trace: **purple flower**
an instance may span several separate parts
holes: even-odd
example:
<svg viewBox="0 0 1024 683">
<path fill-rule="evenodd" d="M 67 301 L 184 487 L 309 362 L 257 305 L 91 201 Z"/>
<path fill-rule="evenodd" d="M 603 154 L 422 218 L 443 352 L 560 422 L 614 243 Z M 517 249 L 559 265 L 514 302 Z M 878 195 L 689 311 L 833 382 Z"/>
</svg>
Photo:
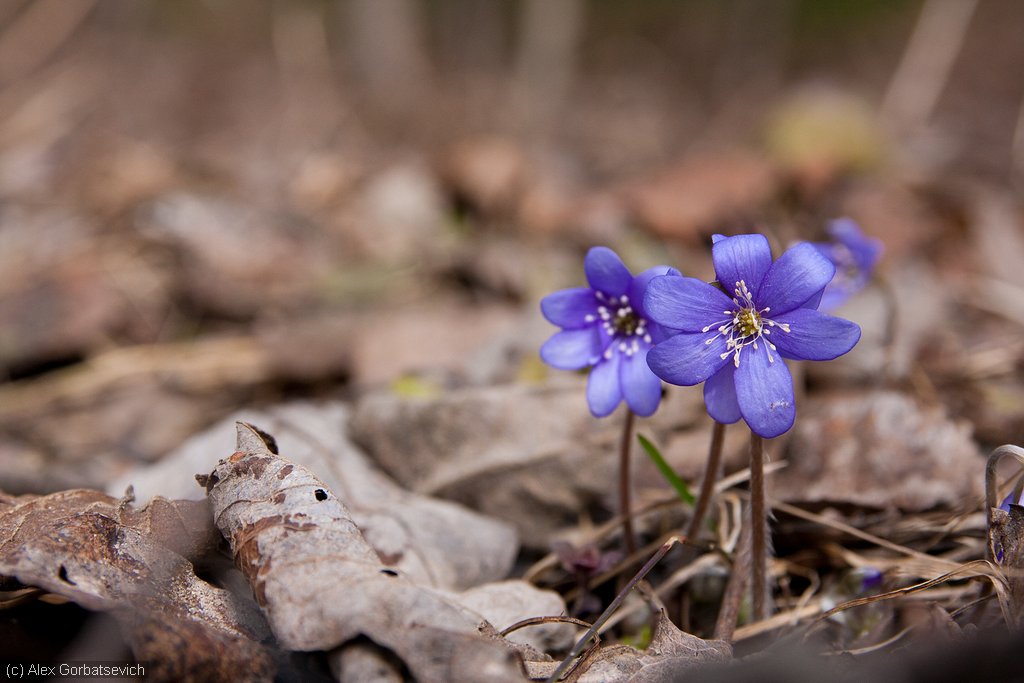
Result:
<svg viewBox="0 0 1024 683">
<path fill-rule="evenodd" d="M 865 287 L 883 252 L 884 248 L 880 240 L 865 236 L 856 222 L 848 218 L 842 218 L 829 222 L 828 231 L 834 241 L 826 243 L 815 243 L 816 247 L 835 265 L 836 273 L 833 279 L 825 289 L 819 307 L 823 311 L 833 310 L 847 301 L 851 296 Z"/>
<path fill-rule="evenodd" d="M 540 351 L 542 361 L 558 369 L 575 370 L 591 367 L 587 388 L 589 410 L 597 417 L 609 416 L 623 399 L 635 414 L 648 417 L 657 409 L 661 396 L 661 382 L 648 366 L 646 358 L 651 346 L 669 336 L 660 326 L 650 321 L 643 304 L 647 284 L 657 276 L 669 275 L 680 276 L 679 272 L 667 266 L 656 266 L 634 277 L 616 253 L 607 247 L 594 247 L 585 255 L 584 268 L 589 287 L 560 290 L 541 300 L 542 313 L 548 321 L 562 328 L 544 343 Z"/>
<path fill-rule="evenodd" d="M 848 352 L 860 338 L 860 328 L 851 322 L 815 311 L 822 292 L 834 275 L 835 267 L 810 243 L 798 243 L 773 262 L 767 239 L 761 235 L 743 235 L 732 237 L 716 236 L 712 255 L 719 283 L 731 294 L 697 279 L 684 277 L 658 277 L 651 281 L 644 301 L 650 319 L 665 327 L 682 331 L 654 347 L 647 356 L 649 366 L 662 380 L 679 385 L 694 385 L 704 382 L 704 398 L 710 416 L 720 423 L 732 423 L 744 418 L 752 431 L 768 439 L 786 432 L 796 419 L 792 379 L 783 358 L 802 360 L 829 360 Z"/>
<path fill-rule="evenodd" d="M 1011 505 L 1024 505 L 1024 490 L 1015 502 L 1014 497 L 1014 493 L 1012 490 L 1003 500 L 998 509 L 1002 510 L 1009 513 Z"/>
</svg>

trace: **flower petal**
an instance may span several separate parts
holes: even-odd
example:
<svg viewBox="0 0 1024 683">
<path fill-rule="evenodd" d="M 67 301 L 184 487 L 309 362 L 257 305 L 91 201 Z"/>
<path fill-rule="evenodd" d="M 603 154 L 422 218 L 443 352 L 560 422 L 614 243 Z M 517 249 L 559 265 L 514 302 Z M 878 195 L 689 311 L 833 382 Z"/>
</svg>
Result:
<svg viewBox="0 0 1024 683">
<path fill-rule="evenodd" d="M 716 421 L 723 424 L 729 424 L 737 422 L 741 417 L 740 409 L 737 400 L 734 377 L 734 367 L 732 363 L 727 362 L 719 371 L 704 383 L 704 398 L 708 413 Z"/>
<path fill-rule="evenodd" d="M 588 252 L 584 261 L 584 269 L 588 282 L 593 289 L 615 296 L 620 296 L 627 293 L 632 280 L 632 275 L 620 258 L 614 251 L 606 247 L 593 247 Z"/>
<path fill-rule="evenodd" d="M 587 400 L 591 413 L 596 417 L 605 417 L 615 410 L 622 398 L 619 369 L 621 354 L 617 352 L 613 352 L 610 359 L 603 359 L 593 367 L 589 375 L 587 387 Z"/>
<path fill-rule="evenodd" d="M 630 285 L 628 294 L 631 306 L 644 317 L 648 317 L 644 305 L 644 296 L 649 283 L 656 277 L 665 275 L 678 276 L 682 274 L 677 270 L 668 266 L 657 266 L 646 270 L 634 277 Z"/>
<path fill-rule="evenodd" d="M 715 269 L 719 282 L 727 292 L 733 292 L 738 281 L 743 280 L 751 292 L 756 292 L 772 263 L 771 249 L 766 238 L 759 234 L 747 234 L 730 237 L 713 243 L 712 252 Z"/>
<path fill-rule="evenodd" d="M 698 385 L 716 372 L 728 361 L 720 356 L 725 352 L 726 340 L 721 334 L 699 333 L 680 333 L 653 347 L 647 354 L 647 363 L 656 375 L 669 383 L 686 386 Z M 710 337 L 712 344 L 705 343 Z"/>
<path fill-rule="evenodd" d="M 832 237 L 847 248 L 852 255 L 859 269 L 866 278 L 880 259 L 884 250 L 884 245 L 880 240 L 865 235 L 856 222 L 848 218 L 840 218 L 830 222 L 828 230 Z"/>
<path fill-rule="evenodd" d="M 823 291 L 819 302 L 814 306 L 803 306 L 806 308 L 813 308 L 824 312 L 835 310 L 841 306 L 852 297 L 854 289 L 846 284 L 839 283 L 834 279 Z"/>
<path fill-rule="evenodd" d="M 700 332 L 706 327 L 711 326 L 715 329 L 730 317 L 725 311 L 730 311 L 736 307 L 729 297 L 716 288 L 700 280 L 687 277 L 664 276 L 654 278 L 648 286 L 644 306 L 649 318 L 661 325 L 671 328 L 693 333 Z"/>
<path fill-rule="evenodd" d="M 600 336 L 596 327 L 588 327 L 580 329 L 563 331 L 554 334 L 543 344 L 540 350 L 540 355 L 543 361 L 556 369 L 569 370 L 578 370 L 594 364 L 601 356 Z"/>
<path fill-rule="evenodd" d="M 568 329 L 577 329 L 589 325 L 593 320 L 587 322 L 586 315 L 596 315 L 598 303 L 593 291 L 589 288 L 575 288 L 557 291 L 541 299 L 541 311 L 545 318 L 550 322 L 560 327 Z"/>
<path fill-rule="evenodd" d="M 643 417 L 650 416 L 656 411 L 661 399 L 661 381 L 648 366 L 646 359 L 649 349 L 641 349 L 639 353 L 621 358 L 620 371 L 621 388 L 625 399 L 632 412 Z"/>
<path fill-rule="evenodd" d="M 777 325 L 770 328 L 769 340 L 774 343 L 782 354 L 789 358 L 820 361 L 833 359 L 850 351 L 859 340 L 861 335 L 860 327 L 851 321 L 827 315 L 818 311 L 806 308 L 798 308 L 786 314 L 773 318 L 774 322 L 788 324 L 790 332 L 786 332 Z"/>
<path fill-rule="evenodd" d="M 815 310 L 819 310 L 821 307 L 821 303 L 824 298 L 825 292 L 830 286 L 835 284 L 835 280 L 834 278 L 826 288 L 814 295 L 800 306 L 802 307 Z"/>
<path fill-rule="evenodd" d="M 764 278 L 755 296 L 756 305 L 761 309 L 770 308 L 770 317 L 775 317 L 799 307 L 820 293 L 832 279 L 835 273 L 835 266 L 811 243 L 804 242 L 793 246 L 774 262 Z"/>
<path fill-rule="evenodd" d="M 678 330 L 666 327 L 654 322 L 648 317 L 647 333 L 651 338 L 653 344 L 659 344 L 679 332 Z"/>
<path fill-rule="evenodd" d="M 765 438 L 773 438 L 787 432 L 795 421 L 795 401 L 791 376 L 786 365 L 780 357 L 774 355 L 774 362 L 769 361 L 768 348 L 760 343 L 756 350 L 751 347 L 744 347 L 739 367 L 734 372 L 737 399 L 741 414 L 753 432 Z"/>
</svg>

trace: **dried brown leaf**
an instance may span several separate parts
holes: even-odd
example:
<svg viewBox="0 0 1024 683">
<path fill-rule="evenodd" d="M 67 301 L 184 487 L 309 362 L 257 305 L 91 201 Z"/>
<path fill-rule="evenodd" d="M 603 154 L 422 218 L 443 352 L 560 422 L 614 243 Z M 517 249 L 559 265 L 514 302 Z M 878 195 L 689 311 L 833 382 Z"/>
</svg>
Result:
<svg viewBox="0 0 1024 683">
<path fill-rule="evenodd" d="M 789 466 L 774 477 L 773 493 L 783 500 L 847 502 L 878 507 L 896 506 L 903 509 L 921 510 L 944 504 L 954 504 L 981 493 L 977 446 L 971 441 L 969 425 L 949 419 L 942 407 L 922 405 L 907 395 L 891 391 L 872 391 L 865 393 L 817 396 L 806 404 L 794 429 L 793 441 L 789 451 Z"/>
<path fill-rule="evenodd" d="M 700 230 L 709 228 L 726 219 L 753 210 L 770 199 L 779 186 L 779 175 L 775 166 L 763 158 L 739 151 L 721 151 L 691 156 L 656 175 L 637 182 L 625 191 L 631 208 L 652 231 L 663 237 L 695 240 Z"/>
<path fill-rule="evenodd" d="M 524 545 L 546 551 L 562 529 L 576 524 L 582 511 L 610 493 L 616 470 L 615 445 L 621 430 L 619 419 L 599 420 L 589 413 L 580 383 L 569 377 L 567 382 L 536 388 L 517 384 L 449 391 L 434 399 L 408 399 L 388 393 L 369 394 L 356 404 L 350 426 L 353 437 L 391 476 L 417 492 L 453 500 L 515 525 Z M 676 392 L 668 397 L 667 407 L 648 423 L 655 427 L 695 418 L 702 409 L 699 393 Z"/>
<path fill-rule="evenodd" d="M 240 673 L 254 680 L 269 680 L 273 674 L 273 664 L 258 640 L 267 632 L 258 615 L 228 593 L 199 579 L 188 561 L 165 544 L 193 552 L 207 543 L 210 525 L 198 519 L 203 506 L 166 500 L 141 510 L 96 491 L 72 490 L 44 496 L 0 497 L 0 576 L 13 578 L 22 584 L 43 588 L 93 610 L 114 611 L 138 660 L 156 661 L 157 680 L 234 680 Z M 184 539 L 167 540 L 177 535 L 177 525 L 198 524 Z"/>
</svg>

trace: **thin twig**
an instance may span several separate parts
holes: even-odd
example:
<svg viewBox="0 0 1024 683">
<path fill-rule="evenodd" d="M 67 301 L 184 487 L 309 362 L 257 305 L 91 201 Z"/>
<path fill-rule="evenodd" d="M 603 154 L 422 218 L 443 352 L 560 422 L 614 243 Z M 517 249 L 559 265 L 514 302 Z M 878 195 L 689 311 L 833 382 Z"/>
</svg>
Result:
<svg viewBox="0 0 1024 683">
<path fill-rule="evenodd" d="M 694 539 L 698 537 L 714 491 L 714 484 L 718 477 L 721 462 L 724 439 L 725 424 L 715 421 L 713 428 L 708 457 L 701 488 L 689 527 L 686 533 L 688 538 Z"/>
<path fill-rule="evenodd" d="M 61 0 L 39 0 L 28 4 L 9 27 L 5 29 L 0 40 L 0 83 L 6 85 L 16 79 L 31 75 L 33 71 L 42 65 L 63 45 L 67 42 L 92 11 L 98 0 L 81 0 L 77 2 L 65 2 Z"/>
<path fill-rule="evenodd" d="M 905 628 L 898 632 L 894 635 L 880 642 L 864 647 L 823 653 L 824 656 L 854 656 L 874 653 L 887 647 L 901 640 L 913 630 L 921 625 L 913 625 Z"/>
<path fill-rule="evenodd" d="M 840 531 L 883 548 L 931 563 L 939 563 L 951 568 L 959 565 L 946 559 L 918 551 L 856 528 L 843 522 L 820 515 L 780 501 L 772 500 L 772 507 L 787 514 L 823 525 Z"/>
<path fill-rule="evenodd" d="M 675 572 L 655 588 L 653 594 L 659 601 L 672 591 L 706 570 L 720 563 L 722 558 L 716 554 L 705 554 Z M 620 623 L 644 607 L 643 603 L 638 602 L 621 609 L 607 621 L 604 628 L 609 629 Z"/>
<path fill-rule="evenodd" d="M 838 613 L 863 605 L 890 600 L 894 598 L 925 590 L 958 577 L 970 578 L 977 577 L 986 577 L 996 588 L 997 596 L 1005 594 L 1005 590 L 1001 590 L 1001 578 L 997 576 L 991 564 L 985 560 L 976 560 L 956 567 L 956 569 L 920 583 L 879 594 L 853 599 L 838 605 L 818 616 L 815 622 L 821 622 Z M 1003 599 L 1000 604 L 1004 609 L 1004 617 L 1007 616 Z M 1008 625 L 1012 625 L 1011 621 L 1007 618 Z"/>
<path fill-rule="evenodd" d="M 630 454 L 635 416 L 632 410 L 627 409 L 620 446 L 619 497 L 619 506 L 622 519 L 625 553 L 629 558 L 636 553 L 636 541 L 632 522 L 631 505 L 631 469 Z"/>
<path fill-rule="evenodd" d="M 761 635 L 786 626 L 792 626 L 804 619 L 817 616 L 824 611 L 820 600 L 811 604 L 800 606 L 788 611 L 778 613 L 765 620 L 754 622 L 735 629 L 732 639 L 733 642 L 737 642 Z"/>
<path fill-rule="evenodd" d="M 750 466 L 751 470 L 750 493 L 752 570 L 751 575 L 753 599 L 753 615 L 758 621 L 767 618 L 768 612 L 766 597 L 767 577 L 767 547 L 766 534 L 767 520 L 765 504 L 764 449 L 763 438 L 751 431 L 750 452 Z"/>
<path fill-rule="evenodd" d="M 559 560 L 555 553 L 551 552 L 533 564 L 523 575 L 523 579 L 532 583 L 537 583 L 545 572 L 558 566 Z M 682 502 L 676 494 L 646 503 L 633 513 L 633 517 L 639 518 L 662 510 L 683 506 Z M 749 469 L 745 468 L 722 478 L 714 486 L 715 495 L 719 495 L 749 480 Z M 620 527 L 622 523 L 617 515 L 608 521 L 597 527 L 578 543 L 598 543 L 612 531 Z M 777 461 L 765 464 L 765 474 L 770 474 L 789 466 L 787 461 Z M 684 542 L 688 545 L 709 550 L 709 546 L 686 539 Z M 746 492 L 737 492 L 737 495 L 742 495 Z"/>
<path fill-rule="evenodd" d="M 592 624 L 583 620 L 568 616 L 560 615 L 558 616 L 551 616 L 533 617 L 521 620 L 507 627 L 499 632 L 500 636 L 504 637 L 513 632 L 525 627 L 550 623 L 571 623 L 586 628 L 590 628 Z"/>
<path fill-rule="evenodd" d="M 597 635 L 601 628 L 623 602 L 631 590 L 643 579 L 674 545 L 683 541 L 682 537 L 672 535 L 644 565 L 634 577 L 628 582 L 580 640 L 576 644 L 571 651 L 547 680 L 547 683 L 554 683 L 559 680 L 569 667 L 575 658 L 581 653 L 588 642 Z"/>
</svg>

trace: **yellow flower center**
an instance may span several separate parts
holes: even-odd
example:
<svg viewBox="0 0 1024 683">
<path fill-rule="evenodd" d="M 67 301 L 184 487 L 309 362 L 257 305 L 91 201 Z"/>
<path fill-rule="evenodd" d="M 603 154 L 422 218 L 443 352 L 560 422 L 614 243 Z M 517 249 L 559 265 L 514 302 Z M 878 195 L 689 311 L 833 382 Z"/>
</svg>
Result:
<svg viewBox="0 0 1024 683">
<path fill-rule="evenodd" d="M 741 350 L 748 345 L 757 351 L 759 341 L 766 344 L 766 351 L 769 362 L 774 363 L 773 351 L 777 351 L 776 346 L 767 338 L 776 327 L 787 333 L 791 331 L 787 323 L 778 323 L 764 316 L 770 311 L 769 307 L 758 310 L 753 300 L 753 296 L 744 280 L 739 280 L 735 285 L 733 303 L 738 307 L 734 310 L 722 311 L 729 318 L 710 324 L 702 329 L 705 333 L 716 327 L 719 334 L 726 338 L 726 351 L 719 356 L 724 359 L 733 354 L 734 366 L 739 367 Z M 706 340 L 705 344 L 710 345 L 716 340 L 718 334 Z"/>
<path fill-rule="evenodd" d="M 750 308 L 745 308 L 736 314 L 734 324 L 735 336 L 739 338 L 754 336 L 762 332 L 762 319 L 760 314 L 757 310 Z"/>
</svg>

